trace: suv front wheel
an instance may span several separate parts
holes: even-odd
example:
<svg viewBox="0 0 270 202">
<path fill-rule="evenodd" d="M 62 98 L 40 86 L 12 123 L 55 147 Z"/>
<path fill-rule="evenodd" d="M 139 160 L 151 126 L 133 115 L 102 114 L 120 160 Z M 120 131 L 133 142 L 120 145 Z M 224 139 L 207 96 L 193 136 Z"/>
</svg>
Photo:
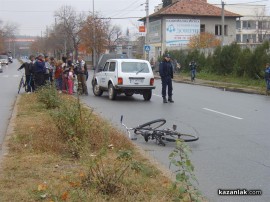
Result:
<svg viewBox="0 0 270 202">
<path fill-rule="evenodd" d="M 146 90 L 143 92 L 143 96 L 145 101 L 149 101 L 151 98 L 152 94 L 152 90 Z"/>
<path fill-rule="evenodd" d="M 96 81 L 95 81 L 93 85 L 93 92 L 95 96 L 100 96 L 104 93 L 103 92 L 100 88 Z"/>
<path fill-rule="evenodd" d="M 109 84 L 108 92 L 109 94 L 109 99 L 111 100 L 115 100 L 117 93 L 113 85 L 114 84 Z"/>
</svg>

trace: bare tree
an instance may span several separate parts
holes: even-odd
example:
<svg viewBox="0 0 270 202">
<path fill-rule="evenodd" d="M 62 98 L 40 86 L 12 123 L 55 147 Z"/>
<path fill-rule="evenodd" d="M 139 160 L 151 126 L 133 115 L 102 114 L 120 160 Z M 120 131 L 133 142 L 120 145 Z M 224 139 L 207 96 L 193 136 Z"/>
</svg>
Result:
<svg viewBox="0 0 270 202">
<path fill-rule="evenodd" d="M 8 23 L 4 24 L 1 20 L 0 23 L 0 48 L 1 52 L 4 52 L 11 49 L 10 48 L 11 43 L 15 38 L 15 36 L 18 32 L 18 25 L 14 23 Z"/>
<path fill-rule="evenodd" d="M 117 39 L 118 41 L 122 34 L 121 28 L 119 26 L 115 25 L 113 26 L 108 26 L 107 34 L 108 46 L 109 52 L 112 52 L 115 48 Z"/>
<path fill-rule="evenodd" d="M 59 10 L 55 12 L 55 16 L 60 25 L 61 23 L 64 29 L 64 36 L 66 39 L 67 42 L 69 38 L 70 38 L 72 42 L 73 48 L 75 52 L 75 57 L 77 60 L 79 45 L 81 40 L 79 36 L 79 34 L 83 28 L 85 21 L 85 16 L 82 14 L 76 14 L 76 12 L 73 7 L 69 6 L 64 6 L 59 9 Z"/>
</svg>

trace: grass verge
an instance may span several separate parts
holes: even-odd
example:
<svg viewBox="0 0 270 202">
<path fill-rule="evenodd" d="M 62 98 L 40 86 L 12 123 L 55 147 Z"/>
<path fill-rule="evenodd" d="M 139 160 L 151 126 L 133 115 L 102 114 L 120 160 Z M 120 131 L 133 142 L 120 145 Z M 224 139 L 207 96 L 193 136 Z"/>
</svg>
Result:
<svg viewBox="0 0 270 202">
<path fill-rule="evenodd" d="M 178 194 L 176 189 L 173 189 L 171 181 L 166 177 L 146 159 L 137 152 L 134 146 L 122 135 L 108 123 L 104 121 L 92 113 L 92 111 L 80 105 L 77 100 L 72 97 L 63 95 L 56 103 L 54 99 L 58 99 L 58 95 L 51 99 L 54 105 L 49 105 L 43 102 L 38 94 L 23 94 L 19 102 L 17 116 L 15 120 L 15 124 L 14 133 L 9 140 L 9 154 L 4 158 L 2 169 L 0 176 L 0 201 L 103 201 L 173 201 Z M 80 107 L 77 115 L 75 108 Z M 70 107 L 67 113 L 67 105 Z M 67 117 L 63 121 L 62 117 Z M 74 120 L 79 117 L 79 121 Z"/>
</svg>

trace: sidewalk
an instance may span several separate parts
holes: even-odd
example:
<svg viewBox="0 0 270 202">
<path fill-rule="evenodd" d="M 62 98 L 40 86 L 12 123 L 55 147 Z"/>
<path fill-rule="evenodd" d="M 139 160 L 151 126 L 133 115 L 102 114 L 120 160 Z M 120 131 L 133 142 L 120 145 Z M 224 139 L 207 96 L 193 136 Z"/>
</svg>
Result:
<svg viewBox="0 0 270 202">
<path fill-rule="evenodd" d="M 195 80 L 195 82 L 191 82 L 190 77 L 183 76 L 179 75 L 175 75 L 173 81 L 179 83 L 184 83 L 188 84 L 205 86 L 212 87 L 220 89 L 224 91 L 238 92 L 252 94 L 266 95 L 266 91 L 260 87 L 250 87 L 252 86 L 246 87 L 242 87 L 244 86 L 239 84 L 233 83 L 223 82 L 206 80 L 198 79 Z M 157 79 L 161 79 L 159 75 L 155 75 L 156 80 Z"/>
</svg>

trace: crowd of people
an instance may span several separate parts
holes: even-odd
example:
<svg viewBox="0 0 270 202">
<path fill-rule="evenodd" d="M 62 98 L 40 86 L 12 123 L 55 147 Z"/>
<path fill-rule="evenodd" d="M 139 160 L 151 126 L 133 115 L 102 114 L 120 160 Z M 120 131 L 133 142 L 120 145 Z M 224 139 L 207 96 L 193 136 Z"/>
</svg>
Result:
<svg viewBox="0 0 270 202">
<path fill-rule="evenodd" d="M 88 77 L 88 72 L 86 62 L 79 55 L 77 61 L 73 61 L 71 57 L 62 57 L 62 60 L 57 60 L 53 57 L 45 56 L 42 54 L 40 54 L 36 58 L 33 54 L 29 58 L 30 61 L 22 64 L 18 70 L 25 69 L 26 81 L 27 89 L 26 87 L 28 93 L 33 92 L 37 89 L 47 84 L 54 84 L 59 92 L 63 92 L 65 93 L 72 94 L 76 92 L 83 95 L 88 95 L 88 91 L 86 82 Z M 76 86 L 73 84 L 78 84 Z"/>
</svg>

